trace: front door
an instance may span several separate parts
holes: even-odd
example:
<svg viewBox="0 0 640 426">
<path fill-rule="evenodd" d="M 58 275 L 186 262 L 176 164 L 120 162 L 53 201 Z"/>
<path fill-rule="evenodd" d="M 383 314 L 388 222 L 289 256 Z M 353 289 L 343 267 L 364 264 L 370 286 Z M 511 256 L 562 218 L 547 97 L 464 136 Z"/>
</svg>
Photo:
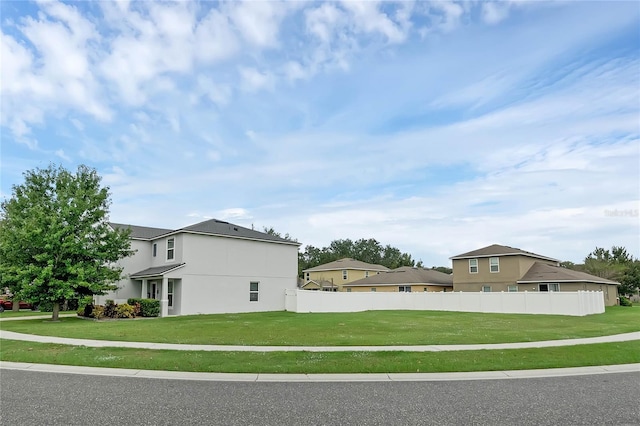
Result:
<svg viewBox="0 0 640 426">
<path fill-rule="evenodd" d="M 157 299 L 157 289 L 158 285 L 156 281 L 152 281 L 148 283 L 147 294 L 147 298 L 153 299 Z"/>
</svg>

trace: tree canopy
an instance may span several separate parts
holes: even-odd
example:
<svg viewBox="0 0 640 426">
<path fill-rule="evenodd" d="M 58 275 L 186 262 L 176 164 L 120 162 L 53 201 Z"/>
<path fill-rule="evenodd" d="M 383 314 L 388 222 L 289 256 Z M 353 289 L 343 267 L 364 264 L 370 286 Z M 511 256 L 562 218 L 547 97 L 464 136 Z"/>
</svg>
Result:
<svg viewBox="0 0 640 426">
<path fill-rule="evenodd" d="M 600 247 L 596 247 L 594 251 L 588 254 L 583 264 L 575 264 L 569 261 L 560 263 L 562 266 L 571 269 L 581 271 L 603 278 L 620 282 L 618 289 L 620 295 L 628 295 L 636 293 L 640 287 L 640 261 L 627 252 L 626 248 L 621 246 L 613 246 L 610 250 Z"/>
<path fill-rule="evenodd" d="M 53 320 L 57 319 L 60 304 L 66 300 L 88 295 L 99 295 L 116 288 L 114 283 L 121 278 L 122 269 L 115 265 L 118 260 L 134 253 L 130 250 L 129 231 L 112 229 L 108 222 L 108 209 L 110 202 L 108 187 L 100 187 L 101 179 L 95 170 L 83 165 L 79 166 L 75 174 L 60 167 L 51 165 L 45 169 L 35 169 L 24 173 L 24 183 L 12 186 L 12 197 L 0 203 L 0 285 L 9 288 L 14 295 L 14 300 L 21 299 L 34 303 L 53 302 Z"/>
</svg>

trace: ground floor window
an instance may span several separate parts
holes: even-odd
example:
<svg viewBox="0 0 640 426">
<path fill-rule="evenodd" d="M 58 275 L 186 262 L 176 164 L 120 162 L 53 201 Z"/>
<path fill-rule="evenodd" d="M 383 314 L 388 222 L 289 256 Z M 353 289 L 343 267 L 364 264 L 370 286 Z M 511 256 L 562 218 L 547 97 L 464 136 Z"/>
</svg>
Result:
<svg viewBox="0 0 640 426">
<path fill-rule="evenodd" d="M 371 288 L 370 291 L 372 292 L 376 292 L 376 288 Z"/>
<path fill-rule="evenodd" d="M 172 308 L 173 306 L 174 285 L 174 280 L 170 279 L 169 278 L 167 286 L 168 294 L 168 307 Z"/>
<path fill-rule="evenodd" d="M 411 292 L 411 286 L 399 286 L 399 292 Z"/>
<path fill-rule="evenodd" d="M 482 287 L 482 292 L 491 292 L 491 286 L 485 285 L 483 286 Z"/>
<path fill-rule="evenodd" d="M 250 301 L 258 301 L 259 299 L 259 282 L 250 282 Z"/>
<path fill-rule="evenodd" d="M 540 283 L 539 286 L 539 291 L 544 292 L 555 292 L 559 291 L 559 283 Z"/>
<path fill-rule="evenodd" d="M 350 288 L 346 288 L 346 292 L 350 292 L 353 290 Z"/>
<path fill-rule="evenodd" d="M 518 286 L 516 285 L 509 285 L 508 288 L 508 292 L 518 292 Z"/>
</svg>

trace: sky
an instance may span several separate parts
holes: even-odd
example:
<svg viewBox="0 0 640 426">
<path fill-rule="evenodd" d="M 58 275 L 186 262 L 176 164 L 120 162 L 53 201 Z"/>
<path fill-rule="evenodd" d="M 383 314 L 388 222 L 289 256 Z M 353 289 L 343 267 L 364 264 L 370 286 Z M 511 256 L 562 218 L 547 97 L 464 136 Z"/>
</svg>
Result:
<svg viewBox="0 0 640 426">
<path fill-rule="evenodd" d="M 632 255 L 640 258 L 640 8 L 637 2 L 592 1 L 274 2 L 128 2 L 1 1 L 0 6 L 1 51 L 0 60 L 1 200 L 11 196 L 13 185 L 22 184 L 24 171 L 56 164 L 74 171 L 80 163 L 96 169 L 111 192 L 110 221 L 174 229 L 214 218 L 261 230 L 266 226 L 291 235 L 303 245 L 322 247 L 337 239 L 372 238 L 400 249 L 429 266 L 450 266 L 449 257 L 496 243 L 578 263 L 597 247 L 625 246 Z"/>
</svg>

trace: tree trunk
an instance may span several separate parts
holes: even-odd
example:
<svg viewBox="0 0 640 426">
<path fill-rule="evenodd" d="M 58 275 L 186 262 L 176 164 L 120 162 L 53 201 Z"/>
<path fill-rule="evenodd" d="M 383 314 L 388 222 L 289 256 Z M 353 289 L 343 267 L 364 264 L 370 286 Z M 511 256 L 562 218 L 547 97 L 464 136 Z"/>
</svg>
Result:
<svg viewBox="0 0 640 426">
<path fill-rule="evenodd" d="M 59 319 L 59 312 L 60 306 L 59 302 L 54 302 L 53 305 L 52 321 L 58 321 Z"/>
<path fill-rule="evenodd" d="M 19 311 L 19 300 L 18 300 L 15 298 L 13 298 L 12 301 L 12 311 L 15 312 Z"/>
</svg>

